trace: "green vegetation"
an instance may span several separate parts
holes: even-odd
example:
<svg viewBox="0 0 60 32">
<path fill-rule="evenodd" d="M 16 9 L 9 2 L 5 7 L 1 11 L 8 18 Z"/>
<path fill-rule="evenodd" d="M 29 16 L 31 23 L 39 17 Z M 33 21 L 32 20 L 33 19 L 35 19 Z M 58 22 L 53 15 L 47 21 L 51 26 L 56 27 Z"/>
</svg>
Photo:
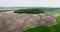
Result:
<svg viewBox="0 0 60 32">
<path fill-rule="evenodd" d="M 33 14 L 44 13 L 44 11 L 40 9 L 19 9 L 13 12 L 16 13 L 27 13 L 30 14 L 28 13 Z"/>
<path fill-rule="evenodd" d="M 60 14 L 60 11 L 53 11 L 50 13 L 59 14 Z"/>
<path fill-rule="evenodd" d="M 26 32 L 60 32 L 60 16 L 58 16 L 56 20 L 57 24 L 53 26 L 40 26 L 32 28 L 25 30 L 23 31 Z"/>
<path fill-rule="evenodd" d="M 60 25 L 60 16 L 58 16 L 56 20 L 58 25 L 59 23 Z"/>
<path fill-rule="evenodd" d="M 31 28 L 27 30 L 23 31 L 26 32 L 55 32 L 53 28 L 52 30 L 52 27 L 50 28 L 46 26 L 39 26 L 37 27 Z"/>
</svg>

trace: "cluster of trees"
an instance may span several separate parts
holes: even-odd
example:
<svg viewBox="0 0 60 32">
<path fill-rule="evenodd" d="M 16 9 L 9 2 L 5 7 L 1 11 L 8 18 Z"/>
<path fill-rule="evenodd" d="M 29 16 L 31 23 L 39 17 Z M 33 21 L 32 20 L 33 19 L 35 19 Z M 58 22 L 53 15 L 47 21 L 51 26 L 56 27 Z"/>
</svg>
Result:
<svg viewBox="0 0 60 32">
<path fill-rule="evenodd" d="M 44 10 L 40 9 L 39 9 L 33 8 L 35 9 L 19 9 L 13 12 L 16 13 L 29 13 L 33 14 L 44 13 Z"/>
</svg>

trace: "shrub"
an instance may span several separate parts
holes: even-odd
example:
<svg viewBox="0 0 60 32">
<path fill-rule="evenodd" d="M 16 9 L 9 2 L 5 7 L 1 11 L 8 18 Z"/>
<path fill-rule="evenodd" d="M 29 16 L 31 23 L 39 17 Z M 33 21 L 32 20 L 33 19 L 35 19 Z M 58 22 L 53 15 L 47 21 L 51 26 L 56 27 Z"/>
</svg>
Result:
<svg viewBox="0 0 60 32">
<path fill-rule="evenodd" d="M 44 11 L 40 9 L 19 9 L 13 12 L 16 13 L 32 13 L 33 14 L 44 13 Z"/>
</svg>

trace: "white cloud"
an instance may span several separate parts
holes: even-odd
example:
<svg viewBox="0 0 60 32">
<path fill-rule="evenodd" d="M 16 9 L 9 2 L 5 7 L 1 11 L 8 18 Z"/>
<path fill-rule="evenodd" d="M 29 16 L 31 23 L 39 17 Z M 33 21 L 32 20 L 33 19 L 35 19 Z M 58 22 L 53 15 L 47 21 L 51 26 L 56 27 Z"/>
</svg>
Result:
<svg viewBox="0 0 60 32">
<path fill-rule="evenodd" d="M 60 0 L 0 0 L 0 7 L 60 7 Z"/>
</svg>

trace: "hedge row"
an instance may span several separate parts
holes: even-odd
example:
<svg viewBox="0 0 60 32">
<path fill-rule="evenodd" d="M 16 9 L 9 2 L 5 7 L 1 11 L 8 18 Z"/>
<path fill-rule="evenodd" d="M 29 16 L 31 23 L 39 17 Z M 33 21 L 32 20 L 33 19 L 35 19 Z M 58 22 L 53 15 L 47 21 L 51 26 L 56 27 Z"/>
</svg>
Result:
<svg viewBox="0 0 60 32">
<path fill-rule="evenodd" d="M 33 14 L 44 13 L 44 11 L 40 9 L 19 9 L 13 12 L 16 13 L 29 13 Z"/>
</svg>

